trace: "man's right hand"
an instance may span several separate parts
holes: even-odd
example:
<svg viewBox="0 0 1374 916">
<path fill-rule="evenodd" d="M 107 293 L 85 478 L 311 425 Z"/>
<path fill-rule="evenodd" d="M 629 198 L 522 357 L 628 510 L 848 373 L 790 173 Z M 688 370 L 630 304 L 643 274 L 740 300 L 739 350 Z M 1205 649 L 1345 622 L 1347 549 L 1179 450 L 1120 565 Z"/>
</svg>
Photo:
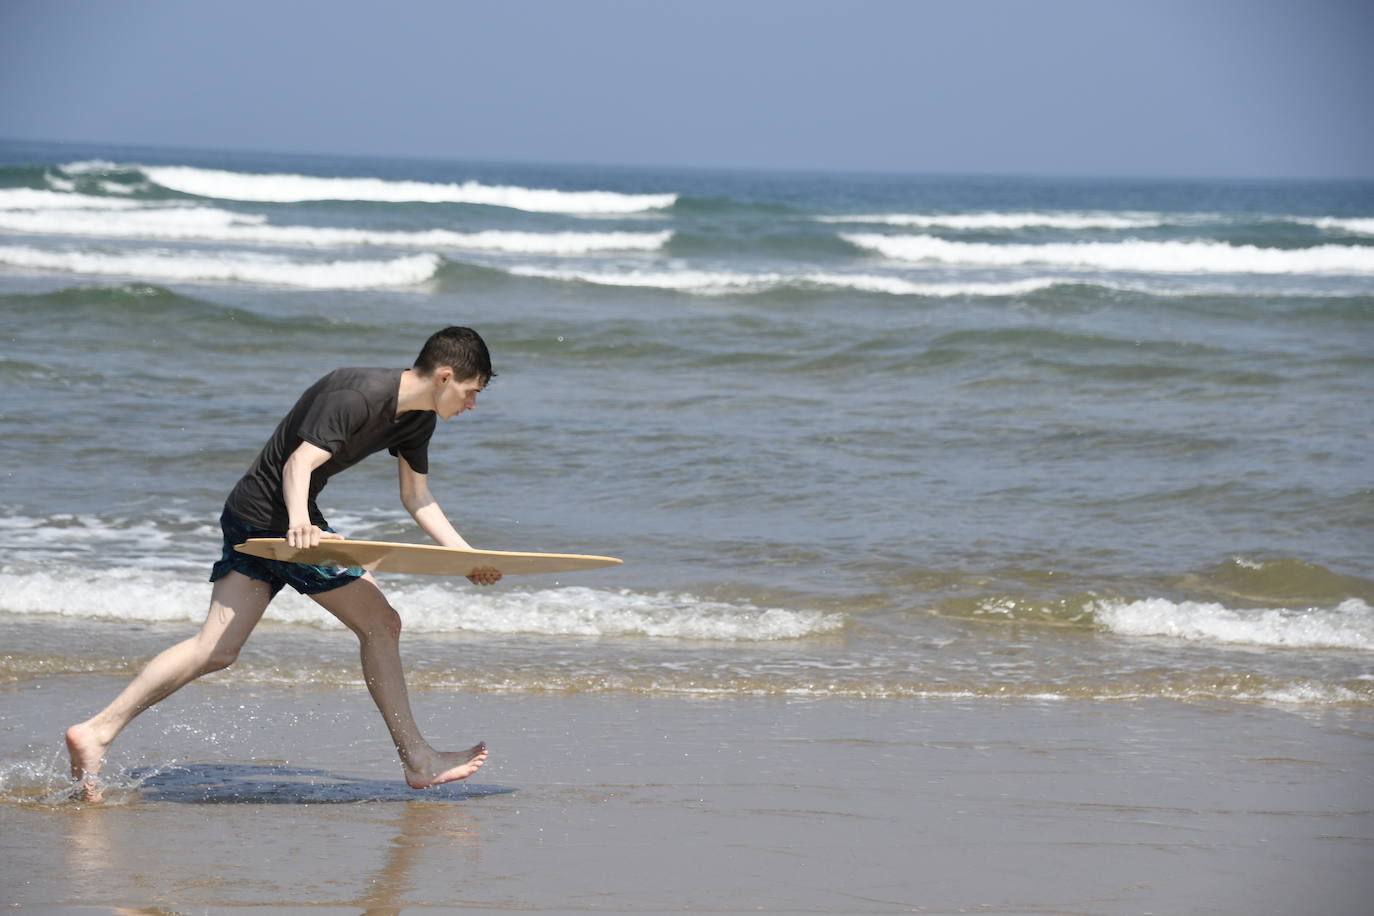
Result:
<svg viewBox="0 0 1374 916">
<path fill-rule="evenodd" d="M 286 533 L 286 539 L 289 546 L 293 548 L 303 549 L 317 546 L 321 540 L 344 540 L 343 535 L 326 531 L 313 524 L 291 526 Z"/>
</svg>

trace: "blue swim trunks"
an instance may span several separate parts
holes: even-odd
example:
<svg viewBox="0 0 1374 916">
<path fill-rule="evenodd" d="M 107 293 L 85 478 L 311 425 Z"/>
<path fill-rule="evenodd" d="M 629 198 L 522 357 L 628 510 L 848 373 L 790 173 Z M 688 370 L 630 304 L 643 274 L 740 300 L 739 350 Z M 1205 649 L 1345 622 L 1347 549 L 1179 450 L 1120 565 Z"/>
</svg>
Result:
<svg viewBox="0 0 1374 916">
<path fill-rule="evenodd" d="M 254 527 L 244 522 L 225 509 L 220 520 L 223 533 L 222 558 L 213 565 L 210 581 L 214 582 L 233 571 L 269 584 L 274 596 L 287 583 L 301 594 L 317 595 L 346 585 L 366 574 L 361 567 L 320 566 L 279 561 L 251 556 L 234 550 L 234 546 L 252 538 L 283 538 L 286 533 Z M 333 532 L 332 528 L 326 526 L 323 530 Z"/>
</svg>

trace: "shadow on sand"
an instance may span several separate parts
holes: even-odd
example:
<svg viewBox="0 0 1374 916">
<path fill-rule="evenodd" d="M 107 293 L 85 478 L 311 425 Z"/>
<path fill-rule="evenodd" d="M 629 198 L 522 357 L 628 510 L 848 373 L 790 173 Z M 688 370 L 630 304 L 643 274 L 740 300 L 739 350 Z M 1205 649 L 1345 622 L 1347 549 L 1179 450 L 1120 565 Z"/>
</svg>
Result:
<svg viewBox="0 0 1374 916">
<path fill-rule="evenodd" d="M 137 794 L 142 801 L 200 804 L 340 804 L 364 802 L 456 802 L 469 799 L 515 792 L 515 788 L 459 781 L 425 789 L 412 789 L 402 781 L 385 781 L 342 776 L 321 770 L 278 765 L 228 764 L 194 764 L 163 768 L 140 768 L 129 773 L 138 784 Z"/>
</svg>

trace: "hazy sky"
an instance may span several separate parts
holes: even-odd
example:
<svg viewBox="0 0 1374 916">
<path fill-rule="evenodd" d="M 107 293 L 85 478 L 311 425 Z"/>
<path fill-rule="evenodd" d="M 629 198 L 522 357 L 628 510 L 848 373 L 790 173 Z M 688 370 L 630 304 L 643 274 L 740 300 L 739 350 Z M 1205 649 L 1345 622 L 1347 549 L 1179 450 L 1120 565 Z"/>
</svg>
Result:
<svg viewBox="0 0 1374 916">
<path fill-rule="evenodd" d="M 1374 177 L 1374 3 L 1363 0 L 601 0 L 0 0 L 0 137 L 339 154 L 387 154 L 450 159 L 1018 174 Z"/>
</svg>

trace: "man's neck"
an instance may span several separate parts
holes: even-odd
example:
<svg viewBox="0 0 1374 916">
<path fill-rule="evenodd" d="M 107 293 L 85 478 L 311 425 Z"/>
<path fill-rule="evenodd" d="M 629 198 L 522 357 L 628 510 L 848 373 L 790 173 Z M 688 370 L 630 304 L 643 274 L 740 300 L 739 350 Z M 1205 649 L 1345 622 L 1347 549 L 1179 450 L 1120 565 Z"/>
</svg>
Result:
<svg viewBox="0 0 1374 916">
<path fill-rule="evenodd" d="M 434 389 L 431 379 L 418 373 L 415 368 L 403 370 L 399 383 L 396 414 L 417 410 L 434 410 Z"/>
</svg>

